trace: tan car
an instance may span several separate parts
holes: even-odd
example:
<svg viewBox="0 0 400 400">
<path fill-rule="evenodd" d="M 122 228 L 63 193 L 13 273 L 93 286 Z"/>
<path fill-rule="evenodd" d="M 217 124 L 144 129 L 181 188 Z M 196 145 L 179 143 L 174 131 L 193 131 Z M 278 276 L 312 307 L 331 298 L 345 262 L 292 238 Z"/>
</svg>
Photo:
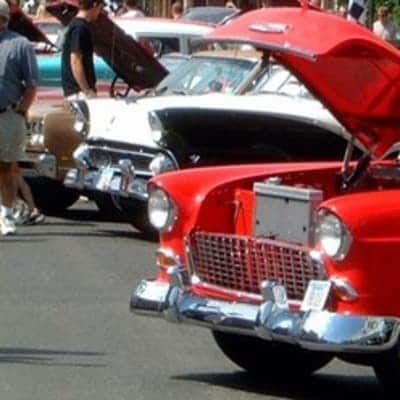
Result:
<svg viewBox="0 0 400 400">
<path fill-rule="evenodd" d="M 61 100 L 39 99 L 32 108 L 30 114 L 26 147 L 26 153 L 24 159 L 20 161 L 20 166 L 26 179 L 30 184 L 36 203 L 41 210 L 48 212 L 62 210 L 73 204 L 79 196 L 78 192 L 66 188 L 62 183 L 66 173 L 73 164 L 72 153 L 79 144 L 81 139 L 73 133 L 73 116 L 69 110 L 68 105 Z"/>
</svg>

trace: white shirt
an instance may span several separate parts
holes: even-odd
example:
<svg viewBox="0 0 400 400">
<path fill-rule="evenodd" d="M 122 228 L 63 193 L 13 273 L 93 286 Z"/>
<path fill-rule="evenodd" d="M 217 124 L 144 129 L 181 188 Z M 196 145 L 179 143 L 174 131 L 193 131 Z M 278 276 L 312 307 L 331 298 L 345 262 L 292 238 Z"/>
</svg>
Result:
<svg viewBox="0 0 400 400">
<path fill-rule="evenodd" d="M 374 22 L 373 27 L 373 32 L 383 40 L 392 41 L 396 40 L 396 33 L 397 35 L 399 29 L 397 25 L 393 22 L 392 21 L 388 21 L 384 24 L 379 20 L 378 20 Z"/>
<path fill-rule="evenodd" d="M 121 18 L 132 18 L 141 17 L 145 17 L 144 13 L 142 11 L 138 10 L 130 10 L 125 13 L 121 15 Z"/>
</svg>

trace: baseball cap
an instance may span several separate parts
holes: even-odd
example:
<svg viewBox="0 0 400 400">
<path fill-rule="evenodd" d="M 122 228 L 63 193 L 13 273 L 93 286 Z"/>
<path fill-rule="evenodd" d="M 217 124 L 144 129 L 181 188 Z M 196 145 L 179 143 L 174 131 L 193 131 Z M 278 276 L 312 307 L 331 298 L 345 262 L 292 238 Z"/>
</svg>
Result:
<svg viewBox="0 0 400 400">
<path fill-rule="evenodd" d="M 9 20 L 10 15 L 9 14 L 9 8 L 8 4 L 6 0 L 0 0 L 0 17 L 1 15 L 4 19 Z"/>
</svg>

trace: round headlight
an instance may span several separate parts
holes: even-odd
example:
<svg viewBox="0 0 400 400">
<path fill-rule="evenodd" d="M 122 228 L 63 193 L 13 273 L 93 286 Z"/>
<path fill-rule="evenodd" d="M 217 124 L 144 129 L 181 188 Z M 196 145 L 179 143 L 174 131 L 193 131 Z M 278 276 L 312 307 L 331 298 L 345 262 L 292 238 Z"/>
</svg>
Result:
<svg viewBox="0 0 400 400">
<path fill-rule="evenodd" d="M 73 130 L 80 138 L 84 139 L 88 135 L 89 131 L 89 110 L 88 106 L 86 102 L 82 100 L 75 100 L 71 102 L 71 109 L 74 117 Z"/>
<path fill-rule="evenodd" d="M 164 134 L 164 127 L 160 119 L 157 114 L 153 111 L 152 111 L 148 113 L 148 122 L 151 130 L 152 140 L 158 144 L 161 142 Z"/>
<path fill-rule="evenodd" d="M 157 188 L 150 191 L 149 195 L 148 206 L 148 214 L 149 220 L 153 227 L 162 232 L 170 231 L 173 226 L 177 216 L 177 210 L 175 205 L 173 201 L 164 190 L 160 188 Z"/>
<path fill-rule="evenodd" d="M 172 171 L 176 169 L 176 167 L 175 162 L 167 155 L 159 152 L 149 164 L 149 168 L 153 174 L 153 175 L 157 175 L 163 173 L 163 172 Z"/>
<path fill-rule="evenodd" d="M 318 218 L 315 230 L 315 234 L 316 242 L 319 243 L 323 251 L 329 256 L 335 259 L 341 260 L 345 258 L 350 247 L 351 241 L 351 235 L 349 231 L 342 221 L 334 214 L 325 210 L 321 210 L 318 215 Z"/>
</svg>

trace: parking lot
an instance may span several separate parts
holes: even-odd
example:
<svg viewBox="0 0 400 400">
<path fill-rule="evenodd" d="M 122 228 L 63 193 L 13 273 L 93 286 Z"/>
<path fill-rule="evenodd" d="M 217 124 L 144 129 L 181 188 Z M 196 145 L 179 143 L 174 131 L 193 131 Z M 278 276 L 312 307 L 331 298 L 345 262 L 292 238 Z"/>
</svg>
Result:
<svg viewBox="0 0 400 400">
<path fill-rule="evenodd" d="M 0 238 L 1 271 L 0 292 L 0 399 L 5 400 L 52 400 L 81 399 L 113 400 L 132 399 L 232 399 L 348 399 L 352 398 L 373 399 L 382 397 L 371 369 L 353 366 L 336 361 L 306 381 L 296 382 L 269 383 L 267 377 L 261 381 L 252 379 L 225 358 L 217 348 L 207 330 L 183 328 L 160 321 L 131 315 L 128 306 L 130 291 L 142 278 L 151 276 L 155 270 L 152 264 L 156 244 L 133 230 L 129 225 L 116 222 L 104 221 L 91 203 L 80 202 L 63 215 L 48 218 L 43 226 L 22 227 L 17 236 Z"/>
</svg>

